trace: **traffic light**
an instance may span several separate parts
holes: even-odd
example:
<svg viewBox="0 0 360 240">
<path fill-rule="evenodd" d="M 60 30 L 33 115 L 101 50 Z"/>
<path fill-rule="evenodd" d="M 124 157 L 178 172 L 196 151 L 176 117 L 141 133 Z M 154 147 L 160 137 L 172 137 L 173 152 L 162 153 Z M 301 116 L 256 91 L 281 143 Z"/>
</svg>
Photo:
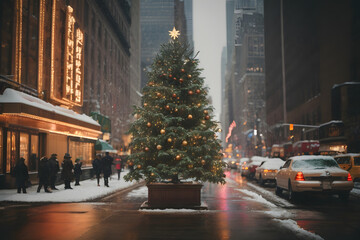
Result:
<svg viewBox="0 0 360 240">
<path fill-rule="evenodd" d="M 294 125 L 293 124 L 289 124 L 289 130 L 292 131 L 294 130 Z"/>
<path fill-rule="evenodd" d="M 289 129 L 290 135 L 289 133 L 290 137 L 290 140 L 293 141 L 294 139 L 294 135 L 293 131 L 294 129 L 294 125 L 293 124 L 289 124 Z"/>
</svg>

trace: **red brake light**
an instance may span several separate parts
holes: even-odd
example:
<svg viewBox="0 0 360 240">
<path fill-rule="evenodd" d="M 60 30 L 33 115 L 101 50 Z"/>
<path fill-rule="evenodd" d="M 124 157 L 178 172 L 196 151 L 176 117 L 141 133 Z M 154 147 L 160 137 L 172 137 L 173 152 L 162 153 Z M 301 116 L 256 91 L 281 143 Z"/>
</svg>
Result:
<svg viewBox="0 0 360 240">
<path fill-rule="evenodd" d="M 296 175 L 295 180 L 298 181 L 304 181 L 304 179 L 305 181 L 304 176 L 302 172 L 298 172 Z"/>
<path fill-rule="evenodd" d="M 352 181 L 352 178 L 350 173 L 348 173 L 347 180 L 348 181 Z"/>
</svg>

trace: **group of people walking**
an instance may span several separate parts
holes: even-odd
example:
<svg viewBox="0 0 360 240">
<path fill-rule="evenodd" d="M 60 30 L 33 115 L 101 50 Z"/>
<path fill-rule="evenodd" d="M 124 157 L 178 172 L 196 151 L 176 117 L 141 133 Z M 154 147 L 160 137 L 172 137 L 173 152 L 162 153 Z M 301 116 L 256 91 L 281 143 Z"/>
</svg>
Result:
<svg viewBox="0 0 360 240">
<path fill-rule="evenodd" d="M 50 193 L 54 190 L 58 190 L 55 186 L 58 173 L 60 170 L 59 162 L 57 158 L 57 154 L 53 153 L 50 158 L 42 157 L 39 162 L 38 174 L 39 182 L 37 192 L 39 192 L 43 187 L 45 192 Z M 82 163 L 79 158 L 76 159 L 74 165 L 69 153 L 65 153 L 63 162 L 61 164 L 61 179 L 64 181 L 65 189 L 73 189 L 71 186 L 71 182 L 75 177 L 75 186 L 80 184 L 80 177 L 82 174 Z M 96 155 L 96 157 L 92 162 L 94 174 L 96 175 L 98 187 L 100 185 L 100 181 L 101 173 L 103 173 L 105 187 L 109 187 L 109 178 L 112 173 L 113 158 L 112 158 L 107 151 L 106 154 L 102 159 L 100 154 Z M 21 157 L 10 173 L 16 178 L 17 192 L 20 193 L 26 193 L 26 188 L 28 187 L 29 179 L 28 169 L 25 163 L 25 159 Z M 118 179 L 120 179 L 120 174 L 121 168 L 117 166 L 118 172 Z"/>
</svg>

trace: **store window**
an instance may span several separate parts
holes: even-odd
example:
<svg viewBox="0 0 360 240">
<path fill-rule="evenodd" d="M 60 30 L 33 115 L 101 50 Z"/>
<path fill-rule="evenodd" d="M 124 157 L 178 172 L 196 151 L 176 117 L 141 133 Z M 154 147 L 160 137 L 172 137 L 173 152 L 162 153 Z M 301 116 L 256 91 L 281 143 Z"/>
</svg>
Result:
<svg viewBox="0 0 360 240">
<path fill-rule="evenodd" d="M 12 167 L 13 168 L 15 166 L 16 160 L 16 132 L 10 131 L 8 131 L 7 134 L 7 155 L 6 168 L 6 172 L 9 173 Z"/>
<path fill-rule="evenodd" d="M 85 142 L 75 141 L 71 139 L 70 138 L 69 147 L 69 152 L 72 157 L 72 159 L 74 162 L 76 158 L 79 158 L 82 162 L 84 167 L 85 166 L 90 166 L 92 165 L 92 161 L 94 158 L 94 154 L 95 152 L 94 147 L 95 143 L 93 142 Z"/>
<path fill-rule="evenodd" d="M 3 171 L 3 163 L 4 165 L 3 158 L 3 131 L 0 127 L 0 174 L 1 174 L 5 173 Z"/>
<path fill-rule="evenodd" d="M 28 168 L 29 166 L 29 171 L 36 171 L 37 169 L 37 165 L 39 157 L 39 136 L 37 135 L 31 135 L 30 144 L 30 150 L 29 163 Z"/>
<path fill-rule="evenodd" d="M 29 135 L 30 134 L 21 132 L 20 135 L 20 147 L 19 155 L 20 159 L 21 157 L 25 159 L 25 162 L 26 166 L 29 166 Z"/>
</svg>

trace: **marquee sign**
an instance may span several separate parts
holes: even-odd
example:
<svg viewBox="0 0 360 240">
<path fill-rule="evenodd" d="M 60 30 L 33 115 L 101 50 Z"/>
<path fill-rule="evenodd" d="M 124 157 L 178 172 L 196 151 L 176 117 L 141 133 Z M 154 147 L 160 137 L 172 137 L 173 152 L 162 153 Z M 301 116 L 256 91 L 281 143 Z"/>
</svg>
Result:
<svg viewBox="0 0 360 240">
<path fill-rule="evenodd" d="M 82 96 L 83 90 L 82 91 L 83 82 L 83 45 L 84 37 L 83 33 L 80 29 L 75 26 L 75 19 L 73 15 L 73 10 L 69 5 L 67 8 L 66 20 L 65 33 L 65 39 L 64 76 L 63 99 L 68 101 L 76 105 L 82 105 L 83 95 Z"/>
</svg>

